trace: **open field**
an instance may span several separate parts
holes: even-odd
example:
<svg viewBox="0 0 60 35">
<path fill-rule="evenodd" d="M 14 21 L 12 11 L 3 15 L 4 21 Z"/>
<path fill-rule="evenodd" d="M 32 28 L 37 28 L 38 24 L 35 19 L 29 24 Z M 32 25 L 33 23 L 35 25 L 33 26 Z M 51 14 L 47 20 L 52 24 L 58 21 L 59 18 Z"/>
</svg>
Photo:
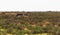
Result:
<svg viewBox="0 0 60 35">
<path fill-rule="evenodd" d="M 3 35 L 60 35 L 60 12 L 0 12 L 0 34 Z"/>
<path fill-rule="evenodd" d="M 0 29 L 0 34 L 3 35 L 14 35 L 16 34 L 6 33 L 6 30 L 4 29 Z M 47 33 L 43 33 L 41 34 L 19 34 L 22 35 L 49 35 Z M 3 32 L 3 33 L 2 34 L 2 32 Z M 3 34 L 4 33 L 6 34 Z"/>
<path fill-rule="evenodd" d="M 0 34 L 2 35 L 17 35 L 15 34 L 7 33 L 5 29 L 0 29 Z M 18 34 L 21 35 L 47 35 L 47 33 L 43 33 L 41 34 Z M 5 34 L 3 34 L 3 33 L 4 33 Z"/>
</svg>

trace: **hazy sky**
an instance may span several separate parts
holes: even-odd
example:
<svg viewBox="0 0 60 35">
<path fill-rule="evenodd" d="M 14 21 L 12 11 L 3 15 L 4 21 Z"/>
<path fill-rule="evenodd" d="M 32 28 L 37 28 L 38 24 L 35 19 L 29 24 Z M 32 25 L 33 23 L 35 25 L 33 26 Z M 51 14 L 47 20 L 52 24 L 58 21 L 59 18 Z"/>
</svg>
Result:
<svg viewBox="0 0 60 35">
<path fill-rule="evenodd" d="M 60 0 L 0 0 L 0 11 L 60 11 Z"/>
</svg>

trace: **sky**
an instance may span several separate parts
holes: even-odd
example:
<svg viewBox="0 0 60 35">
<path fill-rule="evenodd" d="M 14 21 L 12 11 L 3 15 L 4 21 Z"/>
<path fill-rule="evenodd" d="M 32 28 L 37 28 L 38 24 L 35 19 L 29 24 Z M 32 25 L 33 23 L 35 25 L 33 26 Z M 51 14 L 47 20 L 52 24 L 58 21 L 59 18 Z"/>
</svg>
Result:
<svg viewBox="0 0 60 35">
<path fill-rule="evenodd" d="M 0 11 L 60 11 L 60 0 L 0 0 Z"/>
</svg>

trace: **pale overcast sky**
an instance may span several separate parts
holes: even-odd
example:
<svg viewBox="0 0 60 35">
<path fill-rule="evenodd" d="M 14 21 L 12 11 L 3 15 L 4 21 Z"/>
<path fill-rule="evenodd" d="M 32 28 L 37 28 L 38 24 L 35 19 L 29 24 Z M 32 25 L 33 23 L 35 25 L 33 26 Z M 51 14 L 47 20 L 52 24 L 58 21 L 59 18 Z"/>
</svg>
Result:
<svg viewBox="0 0 60 35">
<path fill-rule="evenodd" d="M 0 0 L 0 11 L 60 11 L 60 0 Z"/>
</svg>

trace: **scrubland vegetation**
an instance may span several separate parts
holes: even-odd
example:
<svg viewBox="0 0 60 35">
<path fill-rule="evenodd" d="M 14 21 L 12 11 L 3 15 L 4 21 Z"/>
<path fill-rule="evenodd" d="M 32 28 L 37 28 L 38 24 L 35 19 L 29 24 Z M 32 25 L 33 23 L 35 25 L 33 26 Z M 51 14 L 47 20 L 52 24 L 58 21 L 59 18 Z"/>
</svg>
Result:
<svg viewBox="0 0 60 35">
<path fill-rule="evenodd" d="M 60 35 L 60 12 L 0 12 L 0 35 Z"/>
</svg>

